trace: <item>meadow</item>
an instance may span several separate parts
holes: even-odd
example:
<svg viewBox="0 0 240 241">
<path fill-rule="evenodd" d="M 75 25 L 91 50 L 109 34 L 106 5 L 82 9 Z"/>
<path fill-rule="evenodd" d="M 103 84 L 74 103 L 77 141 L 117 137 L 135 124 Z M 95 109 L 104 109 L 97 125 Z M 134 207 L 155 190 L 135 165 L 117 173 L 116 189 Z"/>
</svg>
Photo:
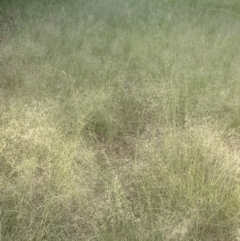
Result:
<svg viewBox="0 0 240 241">
<path fill-rule="evenodd" d="M 2 0 L 0 4 L 0 241 L 190 241 L 240 241 L 240 0 L 74 0 L 28 0 L 24 1 Z"/>
</svg>

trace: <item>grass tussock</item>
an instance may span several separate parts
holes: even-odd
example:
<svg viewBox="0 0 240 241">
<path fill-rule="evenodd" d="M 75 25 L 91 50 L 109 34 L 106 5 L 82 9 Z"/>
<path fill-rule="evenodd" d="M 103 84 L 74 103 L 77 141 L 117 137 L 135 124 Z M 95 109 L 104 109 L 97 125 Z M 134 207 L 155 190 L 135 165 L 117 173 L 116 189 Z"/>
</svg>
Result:
<svg viewBox="0 0 240 241">
<path fill-rule="evenodd" d="M 134 0 L 114 1 L 107 0 L 97 1 L 33 1 L 25 3 L 12 0 L 0 2 L 0 201 L 0 240 L 36 241 L 51 240 L 116 240 L 143 241 L 147 240 L 162 241 L 180 240 L 209 241 L 239 241 L 240 211 L 239 167 L 240 153 L 239 146 L 240 116 L 239 77 L 240 49 L 239 20 L 240 6 L 238 1 L 217 1 L 213 0 L 195 1 L 138 1 Z"/>
</svg>

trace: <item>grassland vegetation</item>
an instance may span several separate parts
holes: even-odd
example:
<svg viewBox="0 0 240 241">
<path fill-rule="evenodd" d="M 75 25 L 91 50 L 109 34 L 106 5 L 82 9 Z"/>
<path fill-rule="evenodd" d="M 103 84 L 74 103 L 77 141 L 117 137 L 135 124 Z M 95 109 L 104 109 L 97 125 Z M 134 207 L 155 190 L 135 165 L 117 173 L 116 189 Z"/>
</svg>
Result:
<svg viewBox="0 0 240 241">
<path fill-rule="evenodd" d="M 119 240 L 140 241 L 168 241 L 172 240 L 191 241 L 240 241 L 240 168 L 240 3 L 236 0 L 166 0 L 151 0 L 147 1 L 127 0 L 118 1 L 112 0 L 70 0 L 20 1 L 12 0 L 0 2 L 0 240 L 24 241 L 77 240 L 115 241 Z"/>
</svg>

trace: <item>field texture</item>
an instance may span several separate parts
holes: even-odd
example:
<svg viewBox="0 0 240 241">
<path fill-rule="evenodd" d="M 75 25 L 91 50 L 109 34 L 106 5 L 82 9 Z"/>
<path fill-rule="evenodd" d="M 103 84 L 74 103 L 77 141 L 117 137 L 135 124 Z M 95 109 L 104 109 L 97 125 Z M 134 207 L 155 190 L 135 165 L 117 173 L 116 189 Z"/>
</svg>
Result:
<svg viewBox="0 0 240 241">
<path fill-rule="evenodd" d="M 0 5 L 0 241 L 240 241 L 240 0 L 45 0 L 7 1 L 1 0 Z"/>
</svg>

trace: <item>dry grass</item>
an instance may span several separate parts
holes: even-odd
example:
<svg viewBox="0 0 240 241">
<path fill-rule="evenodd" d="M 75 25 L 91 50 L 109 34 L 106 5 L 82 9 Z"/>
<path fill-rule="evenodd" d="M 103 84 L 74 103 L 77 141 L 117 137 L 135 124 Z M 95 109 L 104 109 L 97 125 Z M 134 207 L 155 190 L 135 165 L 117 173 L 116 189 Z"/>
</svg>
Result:
<svg viewBox="0 0 240 241">
<path fill-rule="evenodd" d="M 239 3 L 233 0 L 228 2 L 211 0 L 199 1 L 160 1 L 138 2 L 134 0 L 89 2 L 72 0 L 67 3 L 60 1 L 33 1 L 29 4 L 22 4 L 15 1 L 0 3 L 0 187 L 0 240 L 42 240 L 132 240 L 156 240 L 232 241 L 239 240 L 239 207 L 240 203 L 239 176 L 240 171 L 239 132 L 240 123 L 239 72 L 240 55 L 239 40 Z"/>
</svg>

